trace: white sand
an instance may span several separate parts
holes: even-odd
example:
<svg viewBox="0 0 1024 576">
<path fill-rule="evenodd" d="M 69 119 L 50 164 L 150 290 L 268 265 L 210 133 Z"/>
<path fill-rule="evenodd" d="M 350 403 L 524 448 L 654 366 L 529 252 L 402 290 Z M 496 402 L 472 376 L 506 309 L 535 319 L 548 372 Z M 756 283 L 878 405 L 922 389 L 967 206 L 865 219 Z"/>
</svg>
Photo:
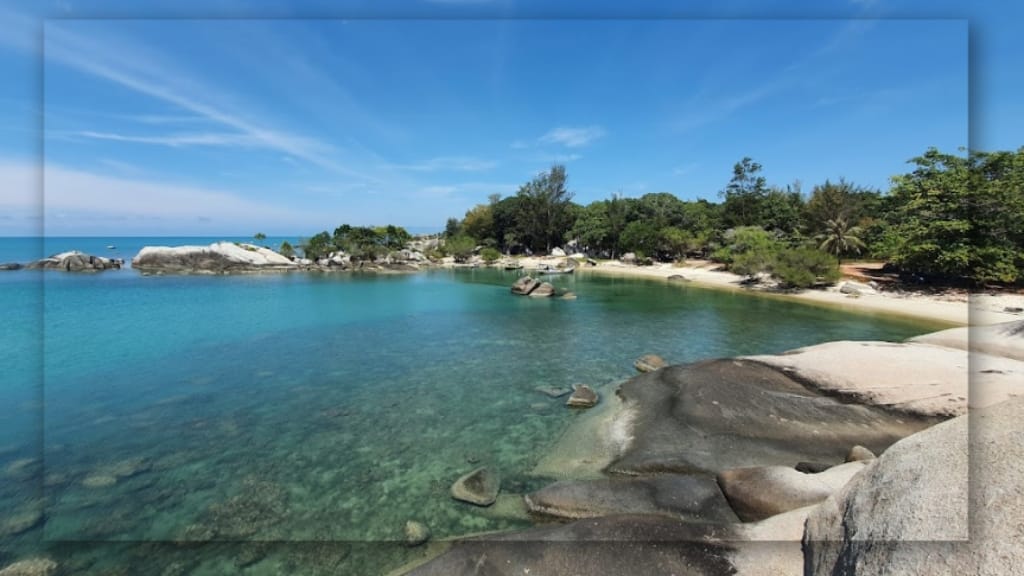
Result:
<svg viewBox="0 0 1024 576">
<path fill-rule="evenodd" d="M 771 292 L 763 288 L 743 286 L 741 276 L 728 272 L 716 270 L 716 265 L 701 261 L 691 261 L 685 265 L 663 264 L 648 266 L 627 265 L 616 261 L 604 261 L 595 266 L 578 266 L 575 273 L 616 275 L 646 278 L 667 278 L 674 275 L 681 275 L 694 284 L 712 287 L 740 290 L 772 297 L 788 298 L 858 312 L 893 314 L 955 325 L 985 325 L 1024 319 L 1024 314 L 1004 312 L 1005 307 L 1024 307 L 1024 294 L 979 294 L 968 297 L 961 293 L 935 295 L 920 293 L 902 293 L 882 292 L 874 294 L 864 294 L 854 297 L 839 292 L 837 287 L 821 290 L 806 290 L 794 293 Z M 560 258 L 523 258 L 524 273 L 541 262 L 554 264 L 565 259 Z"/>
</svg>

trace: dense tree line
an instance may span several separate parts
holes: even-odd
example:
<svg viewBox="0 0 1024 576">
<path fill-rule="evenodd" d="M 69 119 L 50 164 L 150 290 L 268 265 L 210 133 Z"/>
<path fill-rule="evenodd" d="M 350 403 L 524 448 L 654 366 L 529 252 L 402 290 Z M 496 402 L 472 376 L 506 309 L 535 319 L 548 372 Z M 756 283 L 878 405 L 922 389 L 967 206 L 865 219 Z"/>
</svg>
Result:
<svg viewBox="0 0 1024 576">
<path fill-rule="evenodd" d="M 392 251 L 404 248 L 413 237 L 402 227 L 391 225 L 376 227 L 355 227 L 345 224 L 336 228 L 333 234 L 323 231 L 307 239 L 302 240 L 299 247 L 303 252 L 304 256 L 314 260 L 323 258 L 334 252 L 343 252 L 359 260 L 373 261 Z M 291 255 L 295 249 L 285 241 L 281 248 L 281 252 Z"/>
<path fill-rule="evenodd" d="M 573 203 L 564 166 L 556 165 L 522 186 L 515 195 L 502 199 L 496 196 L 447 222 L 445 237 L 459 246 L 486 246 L 508 254 L 546 253 L 557 246 L 599 257 L 617 258 L 630 251 L 642 260 L 672 261 L 690 257 L 714 259 L 752 277 L 764 272 L 775 274 L 786 284 L 804 286 L 837 278 L 836 264 L 848 256 L 883 260 L 915 278 L 975 283 L 1011 283 L 1024 281 L 1024 150 L 1013 152 L 971 152 L 961 157 L 931 149 L 911 160 L 913 171 L 894 177 L 888 192 L 864 188 L 842 179 L 820 183 L 804 194 L 799 183 L 783 186 L 770 185 L 762 175 L 762 166 L 746 157 L 735 164 L 731 178 L 719 194 L 721 202 L 683 201 L 667 191 L 629 199 L 618 195 L 583 206 Z"/>
</svg>

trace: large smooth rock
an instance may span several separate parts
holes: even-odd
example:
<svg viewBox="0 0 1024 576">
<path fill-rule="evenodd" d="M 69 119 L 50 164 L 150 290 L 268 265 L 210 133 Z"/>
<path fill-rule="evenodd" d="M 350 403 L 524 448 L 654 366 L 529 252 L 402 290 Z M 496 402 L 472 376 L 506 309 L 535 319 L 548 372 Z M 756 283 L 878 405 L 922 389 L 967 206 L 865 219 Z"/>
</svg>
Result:
<svg viewBox="0 0 1024 576">
<path fill-rule="evenodd" d="M 574 385 L 574 389 L 572 394 L 568 399 L 565 405 L 575 408 L 589 408 L 595 406 L 599 401 L 599 394 L 588 386 L 580 384 L 581 385 Z"/>
<path fill-rule="evenodd" d="M 624 407 L 632 416 L 627 430 L 620 432 L 629 439 L 623 451 L 605 470 L 613 473 L 636 474 L 664 472 L 690 473 L 705 472 L 715 473 L 732 468 L 779 465 L 791 467 L 802 461 L 843 463 L 851 445 L 860 444 L 878 453 L 896 441 L 940 420 L 936 418 L 924 418 L 898 414 L 872 407 L 846 403 L 818 392 L 793 379 L 785 372 L 757 362 L 734 359 L 722 359 L 668 367 L 635 377 L 621 386 L 618 391 Z"/>
<path fill-rule="evenodd" d="M 538 287 L 541 285 L 541 282 L 529 276 L 524 276 L 517 280 L 511 287 L 511 293 L 519 295 L 528 295 Z"/>
<path fill-rule="evenodd" d="M 157 246 L 145 246 L 132 260 L 132 267 L 144 273 L 157 274 L 208 274 L 290 270 L 295 269 L 298 265 L 288 258 L 270 249 L 249 244 L 237 244 L 230 242 L 220 242 L 205 246 L 179 246 L 175 247 Z M 324 258 L 324 266 L 330 262 Z"/>
<path fill-rule="evenodd" d="M 642 373 L 652 372 L 665 367 L 668 365 L 666 361 L 658 355 L 648 354 L 639 358 L 633 363 L 636 370 Z"/>
<path fill-rule="evenodd" d="M 555 292 L 555 289 L 553 285 L 547 282 L 542 282 L 534 289 L 529 293 L 529 296 L 537 298 L 554 296 Z"/>
<path fill-rule="evenodd" d="M 566 253 L 562 248 L 556 247 L 551 250 L 550 255 L 554 257 L 566 257 Z"/>
<path fill-rule="evenodd" d="M 506 575 L 586 575 L 591 576 L 635 574 L 666 574 L 715 576 L 733 573 L 733 565 L 729 558 L 735 547 L 721 542 L 732 537 L 736 532 L 728 527 L 688 523 L 658 515 L 618 515 L 582 520 L 565 525 L 548 526 L 511 534 L 499 534 L 458 542 L 448 552 L 408 573 L 415 576 Z"/>
<path fill-rule="evenodd" d="M 28 264 L 25 268 L 32 269 L 56 270 L 72 272 L 93 272 L 114 269 L 120 269 L 122 264 L 121 260 L 105 258 L 91 255 L 76 251 L 70 251 L 51 256 L 47 258 Z"/>
<path fill-rule="evenodd" d="M 817 474 L 807 474 L 786 466 L 755 467 L 741 468 L 720 472 L 717 478 L 719 486 L 738 517 L 746 522 L 762 520 L 781 513 L 819 503 L 846 485 L 865 465 L 859 461 L 832 467 Z"/>
<path fill-rule="evenodd" d="M 486 467 L 480 467 L 460 477 L 451 487 L 451 496 L 458 500 L 481 506 L 488 506 L 494 503 L 500 489 L 500 479 L 497 473 Z"/>
<path fill-rule="evenodd" d="M 1024 362 L 1024 319 L 995 325 L 954 328 L 911 338 L 908 342 L 913 342 L 977 352 L 990 356 L 1009 358 Z"/>
<path fill-rule="evenodd" d="M 563 575 L 610 576 L 635 575 L 721 576 L 733 574 L 748 576 L 800 574 L 802 559 L 799 537 L 807 511 L 802 509 L 757 524 L 733 525 L 688 522 L 659 515 L 615 515 L 580 520 L 564 525 L 547 526 L 511 534 L 499 534 L 458 542 L 444 554 L 405 573 L 418 576 L 505 575 Z"/>
<path fill-rule="evenodd" d="M 846 294 L 851 294 L 855 295 L 864 294 L 873 294 L 877 292 L 873 287 L 867 284 L 851 281 L 844 281 L 839 288 L 839 292 Z"/>
<path fill-rule="evenodd" d="M 965 350 L 915 342 L 899 343 L 868 341 L 836 341 L 802 348 L 773 356 L 754 356 L 746 358 L 779 368 L 812 387 L 857 403 L 880 406 L 909 414 L 947 418 L 964 414 L 969 409 L 991 405 L 1024 392 L 1024 361 L 978 353 L 969 356 Z"/>
<path fill-rule="evenodd" d="M 556 482 L 525 497 L 527 508 L 531 513 L 570 519 L 587 518 L 627 513 L 663 514 L 676 518 L 705 522 L 730 523 L 738 521 L 714 479 L 708 475 L 684 475 L 666 474 L 652 477 L 634 478 L 617 477 L 596 480 L 566 481 Z"/>
<path fill-rule="evenodd" d="M 1024 399 L 1018 398 L 980 409 L 917 434 L 893 445 L 843 490 L 825 502 L 809 516 L 804 543 L 806 552 L 805 575 L 953 574 L 992 575 L 1017 574 L 1024 562 L 1024 489 L 1024 430 L 1019 423 L 1024 419 Z"/>
</svg>

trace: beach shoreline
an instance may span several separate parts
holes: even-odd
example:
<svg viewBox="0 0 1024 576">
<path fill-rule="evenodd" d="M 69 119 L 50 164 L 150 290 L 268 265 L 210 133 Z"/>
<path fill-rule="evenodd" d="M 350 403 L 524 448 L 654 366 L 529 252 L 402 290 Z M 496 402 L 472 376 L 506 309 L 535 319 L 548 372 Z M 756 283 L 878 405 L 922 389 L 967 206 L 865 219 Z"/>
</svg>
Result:
<svg viewBox="0 0 1024 576">
<path fill-rule="evenodd" d="M 788 299 L 855 313 L 882 314 L 932 322 L 950 327 L 988 325 L 1022 319 L 1022 314 L 1006 312 L 1006 308 L 1024 308 L 1024 295 L 1009 293 L 975 293 L 970 295 L 962 291 L 950 291 L 939 293 L 881 291 L 854 295 L 841 293 L 839 289 L 844 279 L 825 289 L 811 289 L 791 292 L 774 290 L 765 286 L 745 285 L 742 276 L 718 269 L 718 265 L 705 261 L 689 261 L 684 265 L 667 263 L 648 266 L 629 265 L 616 261 L 599 261 L 596 266 L 588 265 L 578 266 L 574 272 L 628 278 L 666 280 L 673 276 L 682 276 L 682 284 L 708 288 L 730 290 L 746 294 Z M 543 263 L 554 264 L 565 258 L 522 258 L 523 274 L 530 274 L 531 268 Z"/>
</svg>

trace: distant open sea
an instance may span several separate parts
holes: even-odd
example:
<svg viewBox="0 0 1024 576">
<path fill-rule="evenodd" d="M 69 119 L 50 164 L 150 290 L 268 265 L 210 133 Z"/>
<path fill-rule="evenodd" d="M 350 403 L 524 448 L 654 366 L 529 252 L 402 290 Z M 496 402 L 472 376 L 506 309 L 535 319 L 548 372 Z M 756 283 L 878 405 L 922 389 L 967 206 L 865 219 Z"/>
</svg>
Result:
<svg viewBox="0 0 1024 576">
<path fill-rule="evenodd" d="M 409 557 L 401 545 L 362 554 L 356 543 L 400 540 L 406 519 L 424 521 L 438 538 L 528 526 L 526 518 L 456 502 L 448 496 L 450 483 L 476 466 L 489 465 L 501 473 L 503 494 L 522 495 L 552 480 L 530 474 L 534 465 L 578 414 L 535 390 L 537 386 L 604 385 L 631 377 L 633 359 L 654 352 L 675 363 L 742 354 L 774 353 L 827 340 L 854 339 L 900 340 L 930 330 L 934 326 L 881 316 L 857 315 L 797 303 L 670 283 L 575 274 L 553 278 L 553 282 L 580 295 L 575 301 L 520 298 L 508 292 L 518 273 L 495 270 L 440 270 L 400 276 L 304 273 L 238 276 L 147 276 L 127 269 L 94 274 L 30 271 L 0 272 L 3 329 L 0 333 L 0 472 L 0 516 L 35 519 L 30 528 L 0 536 L 0 560 L 28 556 L 47 542 L 87 541 L 93 544 L 51 551 L 78 574 L 107 573 L 160 574 L 169 557 L 97 542 L 183 540 L 348 542 L 334 573 L 381 574 Z M 29 260 L 71 249 L 128 260 L 144 245 L 206 244 L 219 239 L 245 241 L 249 238 L 1 238 L 0 262 Z M 287 565 L 299 561 L 285 549 L 272 549 L 238 568 L 238 550 L 210 547 L 186 555 L 190 574 L 317 573 Z M 270 238 L 260 243 L 272 246 L 298 238 Z"/>
</svg>

